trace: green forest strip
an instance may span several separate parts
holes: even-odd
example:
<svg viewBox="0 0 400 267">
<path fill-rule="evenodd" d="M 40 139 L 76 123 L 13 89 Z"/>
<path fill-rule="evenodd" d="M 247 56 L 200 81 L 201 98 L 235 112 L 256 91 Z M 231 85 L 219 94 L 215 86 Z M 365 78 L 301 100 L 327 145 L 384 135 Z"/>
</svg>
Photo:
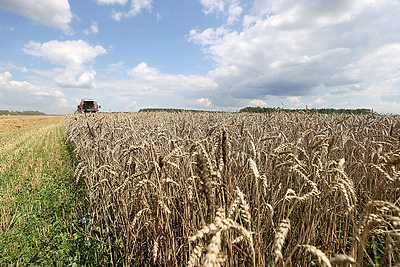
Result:
<svg viewBox="0 0 400 267">
<path fill-rule="evenodd" d="M 373 110 L 364 108 L 356 109 L 343 109 L 325 108 L 317 109 L 313 108 L 309 109 L 308 108 L 304 109 L 289 109 L 270 107 L 247 107 L 240 109 L 239 112 L 258 113 L 292 113 L 299 112 L 303 113 L 320 114 L 368 114 L 373 112 Z"/>
<path fill-rule="evenodd" d="M 373 112 L 373 110 L 364 108 L 356 109 L 340 109 L 328 108 L 314 109 L 316 108 L 308 109 L 309 108 L 303 109 L 288 109 L 276 107 L 246 107 L 239 110 L 238 112 L 257 113 L 294 113 L 298 112 L 303 113 L 308 113 L 315 114 L 313 113 L 322 114 L 368 114 Z M 140 109 L 139 112 L 169 112 L 173 113 L 186 112 L 202 113 L 203 112 L 220 113 L 225 111 L 211 111 L 199 110 L 185 109 L 163 108 L 147 108 L 143 109 Z"/>
<path fill-rule="evenodd" d="M 0 115 L 45 115 L 45 113 L 37 111 L 12 111 L 4 110 L 0 110 Z"/>
<path fill-rule="evenodd" d="M 77 188 L 73 179 L 74 164 L 72 156 L 68 147 L 64 142 L 63 131 L 61 124 L 54 124 L 6 135 L 0 135 L 0 253 L 0 266 L 25 266 L 29 265 L 40 266 L 71 266 L 82 265 L 84 258 L 83 240 L 79 230 L 85 227 L 78 214 L 80 192 Z"/>
</svg>

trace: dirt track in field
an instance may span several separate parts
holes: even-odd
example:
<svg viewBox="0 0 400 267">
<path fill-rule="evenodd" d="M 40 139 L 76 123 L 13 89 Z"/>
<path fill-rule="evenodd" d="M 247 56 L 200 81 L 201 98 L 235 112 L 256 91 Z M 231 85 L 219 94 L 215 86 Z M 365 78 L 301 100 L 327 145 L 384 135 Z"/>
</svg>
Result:
<svg viewBox="0 0 400 267">
<path fill-rule="evenodd" d="M 5 115 L 0 117 L 0 134 L 5 134 L 14 132 L 20 130 L 46 125 L 59 123 L 63 121 L 64 116 L 28 116 L 30 115 L 23 116 L 19 116 L 17 115 L 13 116 L 9 116 Z"/>
</svg>

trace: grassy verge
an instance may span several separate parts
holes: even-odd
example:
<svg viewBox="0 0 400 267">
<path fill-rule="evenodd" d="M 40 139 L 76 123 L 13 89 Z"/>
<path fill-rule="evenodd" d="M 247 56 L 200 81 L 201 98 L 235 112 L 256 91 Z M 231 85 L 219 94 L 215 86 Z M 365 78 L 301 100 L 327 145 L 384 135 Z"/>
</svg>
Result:
<svg viewBox="0 0 400 267">
<path fill-rule="evenodd" d="M 78 232 L 82 225 L 77 212 L 79 203 L 79 192 L 72 177 L 74 169 L 73 159 L 68 147 L 64 144 L 62 126 L 59 122 L 38 127 L 0 135 L 0 266 L 9 265 L 20 265 L 65 266 L 79 264 L 83 257 L 76 251 L 82 248 L 80 242 L 81 236 Z"/>
</svg>

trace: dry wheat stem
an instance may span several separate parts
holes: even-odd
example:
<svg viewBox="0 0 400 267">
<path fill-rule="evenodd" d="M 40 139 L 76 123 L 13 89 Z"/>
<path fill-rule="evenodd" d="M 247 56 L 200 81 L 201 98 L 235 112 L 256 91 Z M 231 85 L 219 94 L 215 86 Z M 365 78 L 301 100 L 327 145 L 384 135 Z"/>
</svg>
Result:
<svg viewBox="0 0 400 267">
<path fill-rule="evenodd" d="M 277 229 L 276 232 L 273 245 L 273 251 L 275 259 L 275 263 L 282 262 L 283 262 L 282 248 L 287 236 L 290 229 L 290 220 L 288 219 L 283 219 L 279 224 Z"/>
</svg>

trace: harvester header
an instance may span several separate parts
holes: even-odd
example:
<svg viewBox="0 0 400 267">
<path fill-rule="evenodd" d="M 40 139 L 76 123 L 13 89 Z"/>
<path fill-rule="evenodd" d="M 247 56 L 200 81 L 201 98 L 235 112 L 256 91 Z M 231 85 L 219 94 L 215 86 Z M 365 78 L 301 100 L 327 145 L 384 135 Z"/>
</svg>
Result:
<svg viewBox="0 0 400 267">
<path fill-rule="evenodd" d="M 77 107 L 76 113 L 97 113 L 101 107 L 97 102 L 92 99 L 81 99 L 81 101 L 79 105 Z"/>
</svg>

